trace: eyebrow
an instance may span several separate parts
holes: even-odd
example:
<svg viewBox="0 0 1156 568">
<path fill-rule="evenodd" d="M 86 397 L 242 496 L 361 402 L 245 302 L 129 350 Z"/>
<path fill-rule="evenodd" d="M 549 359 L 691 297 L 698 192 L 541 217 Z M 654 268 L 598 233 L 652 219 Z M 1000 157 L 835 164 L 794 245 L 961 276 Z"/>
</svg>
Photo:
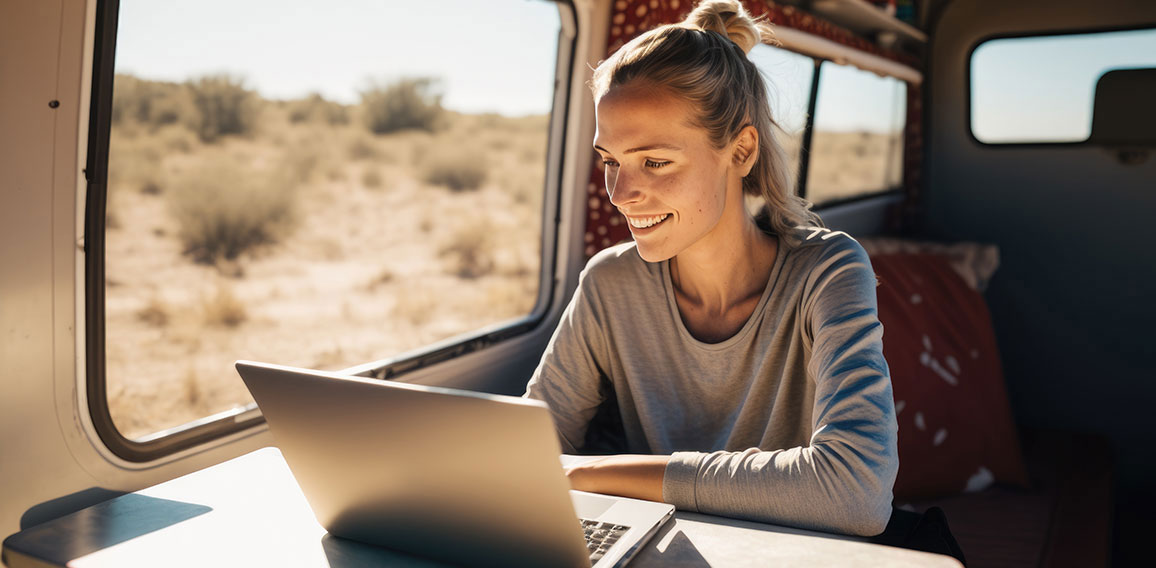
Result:
<svg viewBox="0 0 1156 568">
<path fill-rule="evenodd" d="M 668 144 L 652 144 L 626 150 L 623 154 L 629 154 L 642 151 L 657 150 L 666 150 L 681 151 L 682 148 Z M 594 145 L 594 148 L 608 154 L 611 153 L 607 150 L 598 145 Z"/>
</svg>

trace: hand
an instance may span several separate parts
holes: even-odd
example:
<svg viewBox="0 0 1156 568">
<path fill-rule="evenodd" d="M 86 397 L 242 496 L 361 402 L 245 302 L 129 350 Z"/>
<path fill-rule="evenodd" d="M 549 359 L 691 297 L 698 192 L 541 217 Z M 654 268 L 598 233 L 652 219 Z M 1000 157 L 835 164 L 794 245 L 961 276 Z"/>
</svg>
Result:
<svg viewBox="0 0 1156 568">
<path fill-rule="evenodd" d="M 590 492 L 608 494 L 660 502 L 663 498 L 663 479 L 669 456 L 635 455 L 614 455 L 565 469 L 573 489 Z"/>
</svg>

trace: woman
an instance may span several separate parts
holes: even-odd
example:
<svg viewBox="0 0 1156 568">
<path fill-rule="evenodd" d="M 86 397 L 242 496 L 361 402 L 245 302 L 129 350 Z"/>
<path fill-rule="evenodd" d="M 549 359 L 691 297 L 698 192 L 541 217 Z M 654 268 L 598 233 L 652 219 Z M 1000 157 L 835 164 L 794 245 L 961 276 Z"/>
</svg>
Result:
<svg viewBox="0 0 1156 568">
<path fill-rule="evenodd" d="M 566 453 L 588 451 L 601 432 L 587 430 L 600 407 L 618 411 L 624 452 L 566 471 L 575 489 L 669 502 L 680 509 L 866 536 L 882 533 L 891 513 L 892 488 L 898 467 L 895 412 L 876 310 L 875 279 L 864 251 L 850 236 L 822 229 L 804 201 L 793 196 L 784 153 L 775 141 L 763 79 L 745 53 L 770 35 L 766 26 L 751 19 L 736 0 L 704 1 L 682 23 L 652 30 L 625 45 L 595 69 L 592 85 L 596 106 L 595 148 L 604 160 L 609 198 L 627 220 L 635 241 L 605 250 L 590 260 L 525 395 L 548 403 Z M 743 203 L 746 194 L 764 197 L 767 215 L 752 219 Z"/>
</svg>

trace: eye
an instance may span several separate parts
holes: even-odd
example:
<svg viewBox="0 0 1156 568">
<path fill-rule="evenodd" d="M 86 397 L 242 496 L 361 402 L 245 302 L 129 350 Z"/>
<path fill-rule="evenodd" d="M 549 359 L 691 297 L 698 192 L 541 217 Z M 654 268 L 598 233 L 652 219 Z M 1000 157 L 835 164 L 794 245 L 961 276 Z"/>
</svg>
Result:
<svg viewBox="0 0 1156 568">
<path fill-rule="evenodd" d="M 645 166 L 649 168 L 656 169 L 664 167 L 670 164 L 670 161 L 658 161 L 647 159 L 645 162 Z"/>
<path fill-rule="evenodd" d="M 604 166 L 609 167 L 617 167 L 619 164 L 615 161 L 611 159 L 603 159 L 602 162 Z"/>
</svg>

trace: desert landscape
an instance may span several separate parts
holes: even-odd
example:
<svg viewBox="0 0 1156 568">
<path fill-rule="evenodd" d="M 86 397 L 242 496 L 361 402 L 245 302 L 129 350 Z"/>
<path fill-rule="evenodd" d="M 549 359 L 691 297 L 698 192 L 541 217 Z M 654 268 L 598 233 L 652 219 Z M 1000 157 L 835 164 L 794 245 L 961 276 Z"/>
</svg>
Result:
<svg viewBox="0 0 1156 568">
<path fill-rule="evenodd" d="M 107 385 L 111 415 L 121 433 L 135 440 L 252 401 L 231 365 L 236 359 L 254 359 L 332 371 L 400 354 L 443 339 L 528 314 L 537 299 L 548 117 L 457 113 L 441 107 L 434 79 L 412 78 L 366 89 L 359 104 L 343 105 L 315 96 L 290 101 L 265 100 L 234 76 L 207 76 L 181 83 L 165 83 L 117 75 L 110 152 L 106 255 Z M 899 167 L 899 137 L 865 133 L 815 133 L 810 183 L 826 200 L 881 183 Z"/>
<path fill-rule="evenodd" d="M 228 76 L 204 79 L 202 85 L 158 83 L 118 75 L 110 155 L 106 258 L 107 381 L 111 416 L 125 437 L 137 438 L 252 401 L 231 365 L 235 359 L 254 359 L 331 370 L 389 357 L 445 338 L 529 313 L 537 297 L 542 190 L 547 116 L 509 118 L 496 115 L 461 115 L 442 109 L 418 80 L 364 94 L 362 106 L 343 106 L 315 97 L 297 101 L 265 101 Z"/>
</svg>

